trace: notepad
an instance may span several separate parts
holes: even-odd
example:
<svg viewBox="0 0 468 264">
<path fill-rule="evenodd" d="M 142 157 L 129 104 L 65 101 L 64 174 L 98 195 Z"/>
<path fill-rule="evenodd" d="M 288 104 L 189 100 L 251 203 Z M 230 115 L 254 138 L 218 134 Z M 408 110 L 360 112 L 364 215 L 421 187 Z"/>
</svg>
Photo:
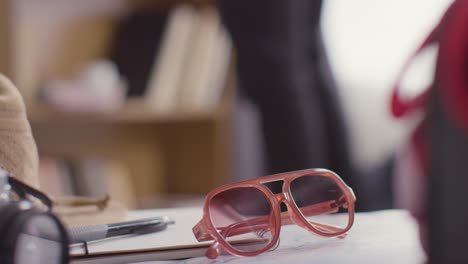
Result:
<svg viewBox="0 0 468 264">
<path fill-rule="evenodd" d="M 197 241 L 192 232 L 192 228 L 202 217 L 202 207 L 190 207 L 188 208 L 178 208 L 151 210 L 134 212 L 129 220 L 149 218 L 161 216 L 166 216 L 176 221 L 175 224 L 168 226 L 166 230 L 149 234 L 114 238 L 88 243 L 88 253 L 82 245 L 70 247 L 70 253 L 72 259 L 72 263 L 77 263 L 81 264 L 90 263 L 118 263 L 137 262 L 153 260 L 167 260 L 203 256 L 213 241 L 201 242 Z M 253 240 L 246 237 L 241 240 L 236 242 L 240 243 L 252 241 Z"/>
</svg>

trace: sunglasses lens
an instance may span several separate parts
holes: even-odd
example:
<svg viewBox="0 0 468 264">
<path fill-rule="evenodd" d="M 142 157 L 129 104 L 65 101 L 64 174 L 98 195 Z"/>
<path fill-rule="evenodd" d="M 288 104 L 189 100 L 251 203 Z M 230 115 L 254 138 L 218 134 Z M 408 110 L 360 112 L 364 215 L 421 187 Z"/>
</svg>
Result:
<svg viewBox="0 0 468 264">
<path fill-rule="evenodd" d="M 253 252 L 261 250 L 268 246 L 271 242 L 272 238 L 270 227 L 270 214 L 272 210 L 271 206 L 267 198 L 263 192 L 256 188 L 248 187 L 234 188 L 217 194 L 209 201 L 209 212 L 212 223 L 222 237 L 235 249 L 242 252 Z M 245 243 L 247 238 L 249 242 Z"/>
<path fill-rule="evenodd" d="M 341 232 L 347 227 L 349 222 L 348 203 L 342 189 L 338 185 L 335 181 L 328 177 L 316 175 L 310 175 L 297 178 L 291 182 L 290 189 L 292 197 L 297 207 L 308 221 L 313 226 L 318 230 L 324 233 L 332 234 Z M 340 216 L 331 218 L 326 215 L 329 214 L 340 214 Z"/>
<path fill-rule="evenodd" d="M 66 247 L 63 246 L 66 242 L 63 233 L 56 222 L 47 215 L 38 215 L 33 217 L 24 224 L 18 238 L 15 250 L 15 259 L 14 263 L 34 263 L 47 264 L 62 263 L 64 256 Z"/>
</svg>

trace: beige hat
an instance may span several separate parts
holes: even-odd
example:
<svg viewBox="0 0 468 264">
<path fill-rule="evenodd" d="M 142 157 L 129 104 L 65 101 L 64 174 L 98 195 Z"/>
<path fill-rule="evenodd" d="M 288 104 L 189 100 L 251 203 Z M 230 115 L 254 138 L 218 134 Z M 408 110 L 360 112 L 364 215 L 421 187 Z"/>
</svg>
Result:
<svg viewBox="0 0 468 264">
<path fill-rule="evenodd" d="M 0 166 L 10 173 L 13 176 L 34 187 L 38 188 L 39 183 L 38 176 L 38 154 L 35 142 L 31 132 L 31 128 L 26 116 L 26 108 L 21 95 L 12 82 L 3 75 L 0 74 Z"/>
</svg>

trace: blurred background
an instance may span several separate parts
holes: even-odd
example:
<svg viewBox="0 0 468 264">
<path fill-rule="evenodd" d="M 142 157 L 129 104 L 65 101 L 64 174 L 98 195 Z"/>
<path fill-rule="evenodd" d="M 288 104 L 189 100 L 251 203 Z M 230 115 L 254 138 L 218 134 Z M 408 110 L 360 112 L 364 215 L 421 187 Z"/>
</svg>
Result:
<svg viewBox="0 0 468 264">
<path fill-rule="evenodd" d="M 438 21 L 451 0 L 377 1 L 373 0 L 281 1 L 189 0 L 185 1 L 145 0 L 0 0 L 0 70 L 12 79 L 24 96 L 41 160 L 41 188 L 53 195 L 70 195 L 102 196 L 107 193 L 133 209 L 197 204 L 209 190 L 224 183 L 292 170 L 321 167 L 336 171 L 356 192 L 359 211 L 397 207 L 398 189 L 394 188 L 394 165 L 400 149 L 414 125 L 414 120 L 394 120 L 390 114 L 388 104 L 393 83 L 404 62 Z M 405 94 L 414 94 L 431 81 L 432 65 L 430 55 L 404 82 Z"/>
</svg>

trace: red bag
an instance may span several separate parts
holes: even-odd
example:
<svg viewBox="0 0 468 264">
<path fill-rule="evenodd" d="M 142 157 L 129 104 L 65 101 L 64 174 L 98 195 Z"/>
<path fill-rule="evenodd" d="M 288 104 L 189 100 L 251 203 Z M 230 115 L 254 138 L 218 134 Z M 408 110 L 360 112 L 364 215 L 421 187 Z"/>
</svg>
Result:
<svg viewBox="0 0 468 264">
<path fill-rule="evenodd" d="M 449 7 L 439 23 L 405 64 L 394 86 L 391 102 L 391 113 L 398 118 L 410 115 L 417 110 L 423 112 L 424 117 L 412 134 L 408 146 L 406 158 L 412 159 L 413 170 L 411 174 L 406 173 L 404 181 L 412 182 L 411 188 L 406 190 L 413 195 L 412 200 L 407 207 L 416 218 L 420 226 L 420 233 L 424 248 L 428 251 L 427 237 L 428 219 L 427 201 L 429 197 L 426 197 L 430 171 L 438 160 L 434 160 L 433 139 L 430 133 L 431 111 L 434 106 L 431 102 L 432 98 L 436 96 L 437 104 L 457 130 L 468 139 L 468 0 L 456 0 Z M 415 57 L 423 50 L 433 44 L 438 44 L 436 67 L 433 84 L 421 94 L 409 100 L 403 100 L 400 95 L 399 88 L 400 81 Z M 466 164 L 468 165 L 468 158 Z"/>
</svg>

